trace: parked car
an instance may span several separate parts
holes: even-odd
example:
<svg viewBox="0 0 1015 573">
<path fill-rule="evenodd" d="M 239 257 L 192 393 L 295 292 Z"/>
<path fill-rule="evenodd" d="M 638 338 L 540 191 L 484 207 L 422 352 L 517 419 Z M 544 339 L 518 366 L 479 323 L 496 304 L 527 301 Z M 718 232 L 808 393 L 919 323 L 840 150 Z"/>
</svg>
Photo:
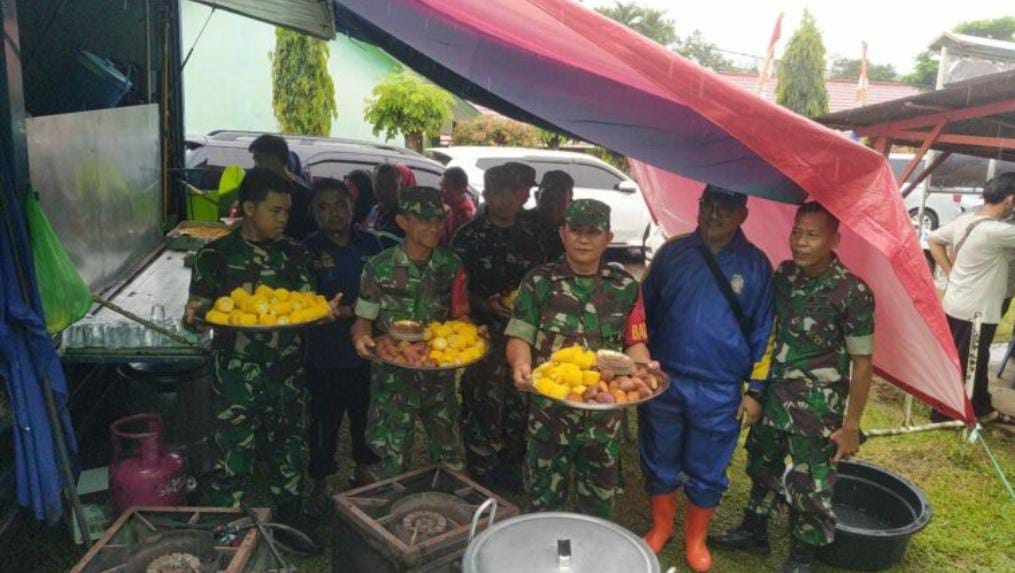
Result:
<svg viewBox="0 0 1015 573">
<path fill-rule="evenodd" d="M 653 221 L 638 184 L 618 169 L 595 157 L 584 153 L 553 150 L 511 147 L 453 146 L 429 149 L 426 154 L 449 167 L 456 166 L 465 170 L 472 186 L 481 191 L 483 186 L 483 174 L 487 168 L 513 161 L 528 164 L 536 170 L 537 181 L 546 171 L 559 170 L 567 172 L 575 181 L 574 198 L 598 198 L 611 206 L 612 213 L 612 230 L 615 236 L 610 248 L 635 251 L 650 259 L 659 241 L 649 239 L 659 236 L 658 228 Z M 536 204 L 533 196 L 525 207 L 531 208 Z"/>
<path fill-rule="evenodd" d="M 925 195 L 927 200 L 924 210 L 923 229 L 933 230 L 949 222 L 962 213 L 982 205 L 982 190 L 991 175 L 990 160 L 982 157 L 954 154 L 949 157 L 923 182 L 905 199 L 905 203 L 915 226 L 918 211 Z M 912 158 L 914 154 L 894 153 L 888 159 L 897 178 Z M 994 175 L 1015 170 L 1015 162 L 995 161 Z M 926 156 L 917 170 L 917 174 L 930 163 L 930 158 Z"/>
<path fill-rule="evenodd" d="M 445 168 L 442 164 L 403 147 L 352 139 L 283 135 L 291 151 L 297 153 L 304 173 L 311 180 L 321 177 L 340 179 L 356 169 L 363 169 L 371 172 L 376 165 L 383 163 L 403 163 L 413 171 L 418 185 L 438 187 L 441 176 Z M 199 189 L 216 189 L 224 167 L 230 165 L 238 165 L 244 168 L 253 167 L 253 160 L 247 149 L 252 141 L 263 132 L 219 130 L 204 136 L 191 136 L 187 138 L 187 181 Z"/>
</svg>

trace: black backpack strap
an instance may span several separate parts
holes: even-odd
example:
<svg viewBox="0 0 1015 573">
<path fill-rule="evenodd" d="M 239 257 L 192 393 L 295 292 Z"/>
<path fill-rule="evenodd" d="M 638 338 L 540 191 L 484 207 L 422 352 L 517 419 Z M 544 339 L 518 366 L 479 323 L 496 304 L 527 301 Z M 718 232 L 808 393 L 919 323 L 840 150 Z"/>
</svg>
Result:
<svg viewBox="0 0 1015 573">
<path fill-rule="evenodd" d="M 735 317 L 739 327 L 746 341 L 750 341 L 749 331 L 745 314 L 727 278 L 721 270 L 712 252 L 705 246 L 699 246 L 698 249 L 701 253 L 712 275 L 717 286 L 727 301 Z"/>
</svg>

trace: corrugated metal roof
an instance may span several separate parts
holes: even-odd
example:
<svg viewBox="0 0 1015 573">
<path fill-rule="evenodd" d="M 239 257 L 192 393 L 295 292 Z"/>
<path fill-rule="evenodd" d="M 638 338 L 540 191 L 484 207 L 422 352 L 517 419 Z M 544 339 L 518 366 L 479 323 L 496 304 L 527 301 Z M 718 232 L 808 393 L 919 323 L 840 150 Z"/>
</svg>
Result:
<svg viewBox="0 0 1015 573">
<path fill-rule="evenodd" d="M 333 39 L 335 35 L 335 24 L 332 0 L 193 0 L 199 3 L 249 17 L 270 24 L 292 29 L 327 40 Z"/>
<path fill-rule="evenodd" d="M 875 127 L 882 124 L 992 104 L 1001 104 L 1001 109 L 988 116 L 949 122 L 943 130 L 944 134 L 966 135 L 999 139 L 1015 139 L 1015 69 L 954 83 L 944 89 L 857 108 L 831 113 L 815 120 L 830 127 L 855 130 Z M 937 143 L 932 148 L 959 153 L 1011 160 L 1015 160 L 1015 151 L 988 146 Z"/>
</svg>

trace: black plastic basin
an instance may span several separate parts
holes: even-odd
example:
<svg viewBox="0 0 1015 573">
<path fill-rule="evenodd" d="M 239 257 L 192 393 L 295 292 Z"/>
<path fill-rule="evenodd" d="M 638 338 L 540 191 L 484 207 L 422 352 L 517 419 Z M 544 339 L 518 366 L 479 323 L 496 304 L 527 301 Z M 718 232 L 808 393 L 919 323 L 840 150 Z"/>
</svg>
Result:
<svg viewBox="0 0 1015 573">
<path fill-rule="evenodd" d="M 828 564 L 845 569 L 865 571 L 873 571 L 885 569 L 897 563 L 903 558 L 910 538 L 927 525 L 931 516 L 931 507 L 923 492 L 907 480 L 877 465 L 858 461 L 843 461 L 838 463 L 838 475 L 833 494 L 833 505 L 838 520 L 834 543 L 819 549 L 818 558 Z"/>
</svg>

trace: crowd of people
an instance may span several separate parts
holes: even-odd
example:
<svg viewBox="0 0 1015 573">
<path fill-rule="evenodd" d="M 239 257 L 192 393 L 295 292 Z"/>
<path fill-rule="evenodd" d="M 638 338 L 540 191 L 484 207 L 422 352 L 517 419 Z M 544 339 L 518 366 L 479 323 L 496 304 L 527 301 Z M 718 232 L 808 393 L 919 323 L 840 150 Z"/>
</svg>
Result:
<svg viewBox="0 0 1015 573">
<path fill-rule="evenodd" d="M 265 430 L 271 469 L 269 484 L 279 519 L 297 521 L 304 510 L 304 472 L 312 478 L 311 510 L 328 496 L 327 478 L 336 472 L 336 440 L 344 416 L 350 420 L 354 486 L 397 475 L 410 469 L 417 421 L 424 431 L 428 460 L 461 470 L 494 491 L 527 492 L 531 511 L 565 510 L 573 493 L 576 511 L 610 519 L 619 486 L 622 412 L 578 410 L 530 392 L 532 370 L 560 348 L 574 344 L 623 352 L 668 374 L 669 390 L 638 408 L 638 445 L 653 526 L 644 539 L 657 553 L 672 538 L 680 488 L 685 491 L 684 556 L 694 572 L 711 568 L 709 546 L 768 553 L 767 518 L 780 502 L 789 505 L 792 545 L 783 571 L 808 572 L 817 548 L 832 541 L 836 524 L 831 502 L 836 462 L 859 451 L 861 419 L 872 377 L 874 298 L 870 288 L 837 258 L 838 220 L 816 202 L 800 205 L 787 239 L 793 256 L 775 269 L 740 229 L 748 215 L 747 196 L 711 185 L 700 196 L 696 230 L 662 246 L 642 280 L 603 258 L 612 237 L 610 207 L 594 199 L 573 199 L 573 180 L 563 171 L 548 172 L 537 183 L 535 169 L 517 162 L 486 169 L 478 211 L 464 170 L 448 168 L 439 189 L 416 185 L 410 169 L 392 164 L 307 186 L 285 164 L 284 140 L 252 144 L 257 166 L 248 172 L 238 191 L 243 225 L 196 256 L 188 308 L 188 321 L 232 289 L 259 285 L 320 292 L 331 301 L 333 322 L 306 332 L 217 333 L 213 343 L 213 440 L 218 452 L 209 502 L 218 506 L 239 504 L 252 487 L 255 429 Z M 931 241 L 950 282 L 944 303 L 960 349 L 978 312 L 984 338 L 998 321 L 1007 279 L 1006 249 L 1015 247 L 1015 227 L 999 221 L 1013 212 L 1015 177 L 1008 174 L 988 183 L 985 208 L 937 231 Z M 420 321 L 468 320 L 489 336 L 492 352 L 461 372 L 412 370 L 369 361 L 375 338 L 401 319 Z M 742 427 L 750 427 L 746 444 L 751 491 L 740 526 L 708 535 L 709 522 L 728 485 L 727 470 Z M 977 386 L 977 415 L 995 416 L 984 387 Z M 536 209 L 524 210 L 531 188 L 538 186 Z"/>
</svg>

